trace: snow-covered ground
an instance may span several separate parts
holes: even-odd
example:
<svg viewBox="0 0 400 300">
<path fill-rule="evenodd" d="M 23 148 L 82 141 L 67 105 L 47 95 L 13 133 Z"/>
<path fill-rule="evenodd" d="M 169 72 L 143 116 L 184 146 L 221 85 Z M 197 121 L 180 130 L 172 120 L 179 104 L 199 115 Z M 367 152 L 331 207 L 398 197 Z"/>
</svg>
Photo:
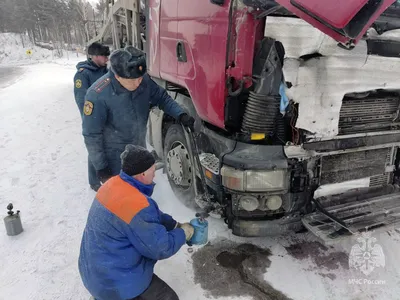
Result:
<svg viewBox="0 0 400 300">
<path fill-rule="evenodd" d="M 72 92 L 75 61 L 71 60 L 68 64 L 39 64 L 20 67 L 13 75 L 0 66 L 2 86 L 0 94 L 0 214 L 5 216 L 7 203 L 13 202 L 15 209 L 21 211 L 24 232 L 16 237 L 7 237 L 4 226 L 0 224 L 0 300 L 17 300 L 90 299 L 82 284 L 78 273 L 77 262 L 82 232 L 85 225 L 88 210 L 95 194 L 88 188 L 86 170 L 87 153 L 81 136 L 80 119 Z M 172 258 L 158 262 L 155 272 L 175 289 L 182 300 L 218 299 L 222 300 L 279 299 L 311 300 L 336 299 L 400 299 L 400 256 L 399 252 L 400 236 L 395 230 L 375 236 L 385 255 L 385 267 L 378 267 L 368 276 L 358 270 L 349 268 L 348 256 L 355 241 L 332 248 L 324 248 L 308 233 L 276 238 L 259 238 L 245 239 L 232 236 L 222 220 L 210 219 L 209 236 L 211 244 L 203 247 L 193 247 L 193 254 L 186 245 Z M 264 286 L 268 293 L 262 294 L 242 282 L 235 270 L 223 267 L 227 262 L 215 257 L 222 251 L 233 251 L 239 244 L 250 243 L 266 249 L 247 262 L 251 271 Z M 156 187 L 154 197 L 164 211 L 170 213 L 180 221 L 187 221 L 194 217 L 194 212 L 183 206 L 174 196 L 164 174 L 158 172 L 156 179 Z M 349 279 L 365 279 L 376 282 L 349 283 Z"/>
<path fill-rule="evenodd" d="M 0 33 L 0 65 L 9 65 L 13 66 L 18 65 L 23 65 L 42 62 L 47 62 L 51 61 L 57 63 L 65 64 L 77 58 L 77 56 L 82 56 L 76 52 L 63 50 L 62 51 L 54 50 L 50 50 L 37 46 L 29 40 L 28 36 L 23 34 L 9 33 Z"/>
</svg>

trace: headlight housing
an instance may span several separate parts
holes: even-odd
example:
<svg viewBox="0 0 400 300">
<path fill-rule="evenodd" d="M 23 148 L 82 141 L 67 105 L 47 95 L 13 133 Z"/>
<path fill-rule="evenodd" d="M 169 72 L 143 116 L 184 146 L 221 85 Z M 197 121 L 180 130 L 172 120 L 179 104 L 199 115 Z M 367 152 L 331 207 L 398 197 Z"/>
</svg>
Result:
<svg viewBox="0 0 400 300">
<path fill-rule="evenodd" d="M 278 169 L 280 170 L 257 171 L 259 170 L 247 170 L 245 171 L 226 166 L 223 166 L 221 170 L 222 182 L 223 186 L 232 190 L 247 192 L 265 192 L 282 191 L 287 189 L 289 184 L 288 173 L 286 170 Z"/>
<path fill-rule="evenodd" d="M 255 210 L 259 208 L 260 204 L 260 202 L 256 197 L 249 195 L 245 195 L 240 198 L 240 203 L 239 201 L 240 208 L 250 212 Z"/>
</svg>

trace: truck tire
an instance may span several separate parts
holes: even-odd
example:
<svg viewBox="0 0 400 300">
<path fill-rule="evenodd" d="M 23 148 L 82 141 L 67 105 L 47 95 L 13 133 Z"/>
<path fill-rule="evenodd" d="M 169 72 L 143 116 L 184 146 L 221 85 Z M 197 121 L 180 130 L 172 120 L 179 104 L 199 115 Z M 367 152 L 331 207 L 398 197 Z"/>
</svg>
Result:
<svg viewBox="0 0 400 300">
<path fill-rule="evenodd" d="M 164 142 L 164 157 L 166 173 L 171 187 L 175 195 L 186 207 L 193 208 L 197 207 L 195 200 L 195 192 L 193 180 L 193 173 L 195 170 L 192 157 L 188 150 L 188 144 L 182 126 L 177 124 L 173 124 L 168 127 Z"/>
</svg>

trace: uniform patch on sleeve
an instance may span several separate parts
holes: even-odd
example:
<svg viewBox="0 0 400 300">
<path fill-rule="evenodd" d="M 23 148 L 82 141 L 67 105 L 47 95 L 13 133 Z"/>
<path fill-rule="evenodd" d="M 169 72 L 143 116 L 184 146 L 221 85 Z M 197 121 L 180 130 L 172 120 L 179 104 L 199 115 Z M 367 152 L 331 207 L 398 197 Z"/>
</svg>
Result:
<svg viewBox="0 0 400 300">
<path fill-rule="evenodd" d="M 94 105 L 93 104 L 93 103 L 87 100 L 85 100 L 84 107 L 83 111 L 85 115 L 90 116 L 92 114 Z"/>
<path fill-rule="evenodd" d="M 82 72 L 84 69 L 85 68 L 79 68 L 78 72 Z"/>
<path fill-rule="evenodd" d="M 76 79 L 75 83 L 75 87 L 77 88 L 81 88 L 82 86 L 82 81 L 80 79 Z"/>
</svg>

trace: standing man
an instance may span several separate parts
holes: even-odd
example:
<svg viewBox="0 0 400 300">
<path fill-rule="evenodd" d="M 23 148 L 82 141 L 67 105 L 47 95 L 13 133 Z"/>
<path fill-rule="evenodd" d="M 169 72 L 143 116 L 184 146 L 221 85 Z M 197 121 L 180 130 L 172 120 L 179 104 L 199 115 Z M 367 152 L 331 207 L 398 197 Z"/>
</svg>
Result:
<svg viewBox="0 0 400 300">
<path fill-rule="evenodd" d="M 86 92 L 91 85 L 98 79 L 107 73 L 107 64 L 110 53 L 109 47 L 98 43 L 93 43 L 88 48 L 88 60 L 80 62 L 76 65 L 77 71 L 74 77 L 74 90 L 75 100 L 81 115 L 81 119 L 83 116 L 83 110 Z M 94 190 L 97 191 L 101 184 L 98 178 L 94 167 L 89 158 L 88 159 L 88 174 L 90 187 Z"/>
<path fill-rule="evenodd" d="M 155 162 L 154 156 L 146 149 L 139 146 L 127 145 L 121 156 L 122 164 L 120 173 L 107 181 L 99 190 L 91 206 L 82 238 L 78 265 L 83 284 L 96 300 L 132 300 L 136 299 L 147 300 L 180 300 L 174 290 L 154 273 L 154 267 L 158 260 L 166 259 L 176 254 L 185 243 L 190 240 L 195 231 L 190 223 L 180 224 L 169 215 L 160 211 L 157 204 L 151 197 L 154 188 Z"/>
<path fill-rule="evenodd" d="M 127 50 L 116 50 L 110 57 L 110 71 L 89 88 L 86 97 L 83 112 L 83 135 L 90 159 L 93 164 L 102 183 L 111 177 L 119 174 L 121 166 L 120 154 L 124 151 L 126 144 L 132 144 L 146 147 L 146 135 L 148 118 L 151 107 L 157 106 L 184 126 L 193 129 L 194 119 L 185 113 L 181 107 L 169 96 L 167 92 L 153 81 L 146 73 L 146 59 L 144 53 L 130 46 Z"/>
</svg>

